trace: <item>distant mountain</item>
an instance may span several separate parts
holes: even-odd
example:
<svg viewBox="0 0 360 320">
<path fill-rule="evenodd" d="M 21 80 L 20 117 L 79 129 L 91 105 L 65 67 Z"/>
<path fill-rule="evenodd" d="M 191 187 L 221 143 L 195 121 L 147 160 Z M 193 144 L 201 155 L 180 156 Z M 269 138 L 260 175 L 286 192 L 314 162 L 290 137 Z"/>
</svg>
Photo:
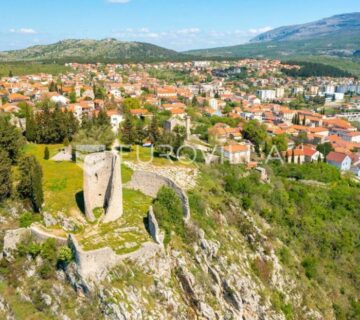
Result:
<svg viewBox="0 0 360 320">
<path fill-rule="evenodd" d="M 281 27 L 261 34 L 251 40 L 250 42 L 258 42 L 281 41 L 309 40 L 320 37 L 332 35 L 334 32 L 338 34 L 343 32 L 350 33 L 360 33 L 360 13 L 351 13 L 349 14 L 345 14 L 337 15 L 332 17 L 309 23 L 297 25 Z"/>
<path fill-rule="evenodd" d="M 268 58 L 275 58 L 285 60 L 293 60 L 299 58 L 321 56 L 324 57 L 347 58 L 348 61 L 355 59 L 358 61 L 360 48 L 360 13 L 351 13 L 339 15 L 312 23 L 302 25 L 283 27 L 261 34 L 252 40 L 251 43 L 233 46 L 199 50 L 194 50 L 187 52 L 188 54 L 211 58 L 212 57 L 241 58 L 241 57 Z"/>
<path fill-rule="evenodd" d="M 163 48 L 152 44 L 136 42 L 124 42 L 110 38 L 112 39 L 94 40 L 66 40 L 58 42 L 54 44 L 33 46 L 26 49 L 12 51 L 0 52 L 0 61 L 51 61 L 74 62 L 142 62 L 181 60 L 185 58 L 188 59 L 190 58 L 175 51 Z"/>
</svg>

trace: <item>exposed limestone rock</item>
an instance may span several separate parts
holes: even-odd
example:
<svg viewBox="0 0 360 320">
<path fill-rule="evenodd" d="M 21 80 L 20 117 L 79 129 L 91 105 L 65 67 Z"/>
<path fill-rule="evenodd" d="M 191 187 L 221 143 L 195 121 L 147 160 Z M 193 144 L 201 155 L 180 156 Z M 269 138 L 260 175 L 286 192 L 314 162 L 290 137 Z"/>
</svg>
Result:
<svg viewBox="0 0 360 320">
<path fill-rule="evenodd" d="M 21 228 L 22 229 L 8 230 L 7 230 L 4 237 L 3 254 L 3 255 L 6 259 L 11 260 L 13 251 L 16 250 L 18 244 L 22 241 L 27 237 L 28 237 L 32 234 L 31 233 L 29 229 Z"/>
<path fill-rule="evenodd" d="M 0 297 L 0 316 L 4 317 L 3 318 L 3 319 L 10 320 L 15 320 L 15 317 L 12 312 L 9 305 L 8 304 L 5 299 L 1 296 Z"/>
</svg>

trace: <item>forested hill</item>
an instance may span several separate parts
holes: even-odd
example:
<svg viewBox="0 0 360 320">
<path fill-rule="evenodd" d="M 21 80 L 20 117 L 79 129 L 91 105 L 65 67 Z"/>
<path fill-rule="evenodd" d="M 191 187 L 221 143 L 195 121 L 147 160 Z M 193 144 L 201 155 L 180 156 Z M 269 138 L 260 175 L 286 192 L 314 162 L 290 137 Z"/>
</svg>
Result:
<svg viewBox="0 0 360 320">
<path fill-rule="evenodd" d="M 294 65 L 298 65 L 301 67 L 299 70 L 293 69 L 282 69 L 282 72 L 289 76 L 296 77 L 322 77 L 326 76 L 331 77 L 352 77 L 353 75 L 352 73 L 342 70 L 339 68 L 332 66 L 319 63 L 306 62 L 302 61 L 290 61 L 286 64 Z"/>
<path fill-rule="evenodd" d="M 104 39 L 102 40 L 66 40 L 58 42 L 54 44 L 33 46 L 26 49 L 12 51 L 0 52 L 0 62 L 27 61 L 49 61 L 72 62 L 112 62 L 116 63 L 129 62 L 146 62 L 169 61 L 176 61 L 185 59 L 189 59 L 189 57 L 172 50 L 166 49 L 152 44 L 137 42 L 124 42 L 114 39 Z"/>
</svg>

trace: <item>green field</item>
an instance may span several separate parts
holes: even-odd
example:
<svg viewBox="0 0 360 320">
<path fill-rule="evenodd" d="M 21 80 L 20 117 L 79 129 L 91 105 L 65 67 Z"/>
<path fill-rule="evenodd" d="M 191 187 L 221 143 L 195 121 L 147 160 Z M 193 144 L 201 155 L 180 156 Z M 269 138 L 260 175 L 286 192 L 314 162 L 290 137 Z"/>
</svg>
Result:
<svg viewBox="0 0 360 320">
<path fill-rule="evenodd" d="M 33 74 L 45 73 L 49 74 L 56 75 L 70 71 L 70 68 L 63 66 L 65 65 L 55 64 L 33 63 L 12 62 L 10 63 L 0 63 L 0 77 L 8 76 L 10 72 L 15 76 L 19 76 Z"/>
<path fill-rule="evenodd" d="M 68 216 L 81 214 L 77 200 L 83 188 L 83 173 L 81 168 L 73 162 L 56 162 L 49 160 L 43 160 L 45 145 L 27 144 L 25 147 L 25 152 L 34 155 L 39 161 L 43 170 L 43 185 L 45 200 L 45 205 L 43 209 L 46 212 L 53 213 L 62 212 Z M 61 145 L 48 145 L 50 153 L 50 157 L 54 156 L 63 146 Z"/>
<path fill-rule="evenodd" d="M 124 151 L 120 154 L 122 155 L 122 160 L 136 163 L 147 162 L 151 165 L 158 166 L 181 166 L 190 167 L 194 165 L 183 162 L 183 163 L 171 157 L 167 158 L 158 156 L 155 151 L 153 157 L 151 153 L 153 149 L 145 147 L 140 146 L 136 146 L 129 152 Z"/>
</svg>

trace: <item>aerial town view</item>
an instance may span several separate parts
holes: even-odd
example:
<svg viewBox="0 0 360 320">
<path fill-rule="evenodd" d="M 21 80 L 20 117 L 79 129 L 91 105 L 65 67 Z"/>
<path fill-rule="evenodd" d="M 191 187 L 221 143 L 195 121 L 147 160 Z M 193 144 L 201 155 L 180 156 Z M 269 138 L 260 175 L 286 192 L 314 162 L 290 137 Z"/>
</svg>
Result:
<svg viewBox="0 0 360 320">
<path fill-rule="evenodd" d="M 2 15 L 0 23 L 0 320 L 165 320 L 169 319 L 190 320 L 360 320 L 360 0 L 326 0 L 289 2 L 284 0 L 153 0 L 65 0 L 60 3 L 49 0 L 5 0 L 0 3 Z"/>
</svg>

